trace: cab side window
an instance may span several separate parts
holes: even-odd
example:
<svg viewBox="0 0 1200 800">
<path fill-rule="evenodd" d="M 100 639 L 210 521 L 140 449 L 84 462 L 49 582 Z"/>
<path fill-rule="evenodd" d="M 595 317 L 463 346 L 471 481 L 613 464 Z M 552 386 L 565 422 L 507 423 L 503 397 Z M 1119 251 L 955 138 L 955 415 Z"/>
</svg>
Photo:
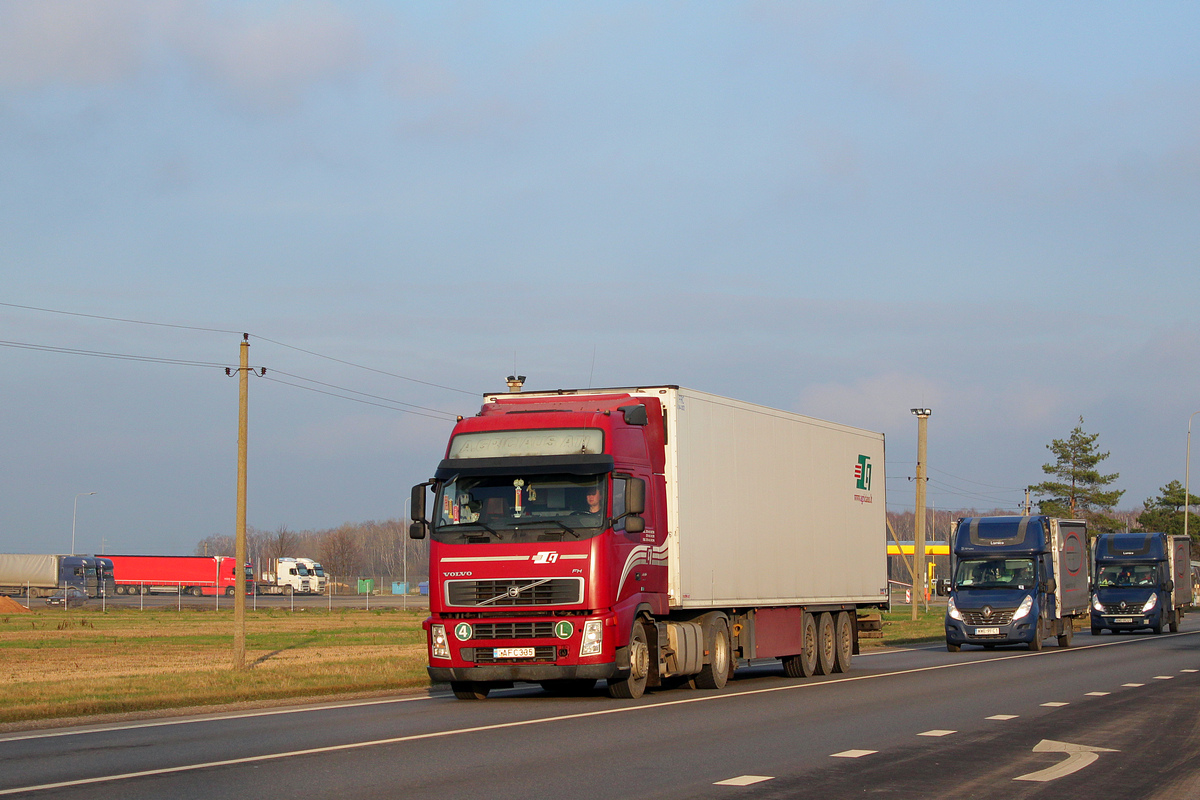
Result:
<svg viewBox="0 0 1200 800">
<path fill-rule="evenodd" d="M 623 516 L 626 511 L 625 493 L 628 477 L 623 475 L 614 475 L 612 482 L 612 518 L 617 520 L 613 525 L 613 531 L 623 531 L 625 528 L 625 519 Z"/>
</svg>

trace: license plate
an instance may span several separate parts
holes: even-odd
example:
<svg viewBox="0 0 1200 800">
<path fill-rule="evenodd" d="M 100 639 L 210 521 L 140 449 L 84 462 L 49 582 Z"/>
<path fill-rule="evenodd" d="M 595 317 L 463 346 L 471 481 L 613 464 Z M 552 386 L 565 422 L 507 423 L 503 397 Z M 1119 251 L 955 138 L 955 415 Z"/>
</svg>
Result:
<svg viewBox="0 0 1200 800">
<path fill-rule="evenodd" d="M 1000 631 L 998 627 L 987 627 L 983 628 L 975 628 L 974 634 L 978 636 L 987 635 L 999 635 Z"/>
<path fill-rule="evenodd" d="M 494 658 L 533 658 L 535 655 L 535 647 L 517 647 L 515 648 L 494 648 Z"/>
<path fill-rule="evenodd" d="M 1129 624 L 1134 622 L 1133 618 L 1124 617 L 1126 618 L 1117 618 L 1113 619 L 1113 623 L 1125 623 Z"/>
</svg>

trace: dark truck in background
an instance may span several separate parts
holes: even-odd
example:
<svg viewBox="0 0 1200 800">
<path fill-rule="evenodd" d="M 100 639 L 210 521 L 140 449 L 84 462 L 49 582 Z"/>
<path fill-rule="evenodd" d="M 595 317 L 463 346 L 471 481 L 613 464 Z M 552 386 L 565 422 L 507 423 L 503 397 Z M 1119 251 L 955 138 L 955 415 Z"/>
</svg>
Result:
<svg viewBox="0 0 1200 800">
<path fill-rule="evenodd" d="M 1104 630 L 1116 632 L 1149 629 L 1156 634 L 1161 633 L 1164 626 L 1175 633 L 1186 612 L 1194 602 L 1188 537 L 1155 532 L 1139 533 L 1102 534 L 1096 538 L 1093 549 L 1095 582 L 1091 606 L 1091 633 L 1096 636 Z"/>
<path fill-rule="evenodd" d="M 989 649 L 998 645 L 1025 644 L 1032 650 L 1040 650 L 1045 637 L 1055 636 L 1060 647 L 1070 646 L 1075 620 L 1087 617 L 1090 597 L 1086 522 L 1076 520 L 1064 520 L 1039 515 L 964 518 L 957 523 L 952 552 L 952 578 L 938 582 L 938 595 L 949 595 L 945 620 L 946 649 L 956 653 L 965 643 Z"/>
</svg>

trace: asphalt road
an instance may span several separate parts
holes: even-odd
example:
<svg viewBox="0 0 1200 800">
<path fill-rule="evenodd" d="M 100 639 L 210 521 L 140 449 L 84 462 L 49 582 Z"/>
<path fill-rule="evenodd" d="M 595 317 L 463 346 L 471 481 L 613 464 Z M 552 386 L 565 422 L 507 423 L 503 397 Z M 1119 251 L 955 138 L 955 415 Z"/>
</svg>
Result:
<svg viewBox="0 0 1200 800">
<path fill-rule="evenodd" d="M 664 690 L 635 701 L 613 701 L 599 688 L 587 696 L 559 699 L 530 686 L 498 692 L 482 702 L 457 701 L 438 690 L 415 696 L 16 734 L 0 737 L 0 793 L 52 798 L 248 798 L 293 795 L 309 798 L 601 798 L 834 798 L 876 794 L 899 798 L 1170 798 L 1196 796 L 1200 783 L 1200 625 L 1188 619 L 1178 635 L 1077 636 L 1071 649 L 948 652 L 933 646 L 863 655 L 847 675 L 805 680 L 787 679 L 776 664 L 742 670 L 724 691 Z"/>
</svg>

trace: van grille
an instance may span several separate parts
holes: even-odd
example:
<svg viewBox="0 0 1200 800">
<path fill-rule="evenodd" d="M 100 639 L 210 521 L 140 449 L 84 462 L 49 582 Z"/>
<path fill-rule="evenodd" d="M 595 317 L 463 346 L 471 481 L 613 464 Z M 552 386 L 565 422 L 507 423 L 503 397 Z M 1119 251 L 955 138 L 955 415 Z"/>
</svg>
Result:
<svg viewBox="0 0 1200 800">
<path fill-rule="evenodd" d="M 974 611 L 962 610 L 964 621 L 969 625 L 979 625 L 983 626 L 992 625 L 1000 626 L 1010 624 L 1015 610 L 1010 609 L 1008 610 L 993 610 L 989 616 L 985 616 L 981 611 Z"/>
<path fill-rule="evenodd" d="M 447 603 L 453 606 L 487 606 L 492 607 L 568 605 L 582 603 L 583 580 L 574 578 L 541 579 L 533 578 L 510 579 L 450 581 L 446 584 Z"/>
</svg>

